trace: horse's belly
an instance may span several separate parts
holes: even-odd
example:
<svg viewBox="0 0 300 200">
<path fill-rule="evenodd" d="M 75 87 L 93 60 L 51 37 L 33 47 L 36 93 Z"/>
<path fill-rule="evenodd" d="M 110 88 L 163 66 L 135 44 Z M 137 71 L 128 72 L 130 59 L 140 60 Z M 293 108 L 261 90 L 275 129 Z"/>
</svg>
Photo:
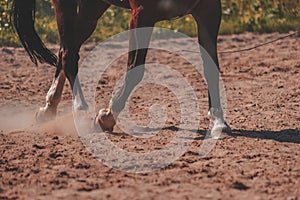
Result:
<svg viewBox="0 0 300 200">
<path fill-rule="evenodd" d="M 130 9 L 130 2 L 133 4 L 140 5 L 149 13 L 158 20 L 166 20 L 178 17 L 183 16 L 190 13 L 191 12 L 193 8 L 201 0 L 102 0 L 105 2 L 116 6 Z"/>
<path fill-rule="evenodd" d="M 156 8 L 158 16 L 160 19 L 161 20 L 165 20 L 183 16 L 190 13 L 198 0 L 152 0 L 152 2 L 156 2 Z"/>
</svg>

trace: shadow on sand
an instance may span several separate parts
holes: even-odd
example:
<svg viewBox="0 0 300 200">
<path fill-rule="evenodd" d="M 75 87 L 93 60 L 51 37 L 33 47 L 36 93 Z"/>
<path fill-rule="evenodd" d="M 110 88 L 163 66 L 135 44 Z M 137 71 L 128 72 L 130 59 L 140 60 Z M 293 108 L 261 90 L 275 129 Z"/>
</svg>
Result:
<svg viewBox="0 0 300 200">
<path fill-rule="evenodd" d="M 263 130 L 259 131 L 253 130 L 234 130 L 232 135 L 230 136 L 239 137 L 258 138 L 260 139 L 273 140 L 280 142 L 296 143 L 299 144 L 300 142 L 300 130 L 290 129 L 287 129 L 278 131 Z"/>
<path fill-rule="evenodd" d="M 286 129 L 284 130 L 277 131 L 265 130 L 259 130 L 261 131 L 253 130 L 233 130 L 231 135 L 229 136 L 236 137 L 258 138 L 260 139 L 273 140 L 280 142 L 296 143 L 300 143 L 300 130 L 292 129 Z M 195 140 L 199 140 L 204 139 L 207 133 L 207 130 L 189 130 L 192 132 L 197 133 L 201 135 L 200 137 L 196 137 Z M 179 128 L 172 126 L 171 127 L 167 127 L 162 130 L 168 130 L 177 131 L 180 129 Z"/>
<path fill-rule="evenodd" d="M 284 130 L 277 131 L 265 130 L 258 130 L 260 131 L 254 130 L 233 130 L 231 135 L 229 136 L 238 138 L 239 137 L 256 138 L 270 140 L 274 140 L 280 142 L 284 142 L 300 144 L 300 130 L 292 129 L 286 129 Z M 207 130 L 187 130 L 191 132 L 199 135 L 189 139 L 198 140 L 203 140 L 207 134 Z M 170 126 L 169 127 L 165 127 L 161 130 L 179 131 L 179 128 L 175 126 Z M 149 128 L 146 130 L 150 132 L 153 131 L 158 131 L 158 129 L 153 129 Z M 112 133 L 115 135 L 120 135 L 119 133 Z M 121 135 L 127 135 L 127 134 L 122 133 Z"/>
</svg>

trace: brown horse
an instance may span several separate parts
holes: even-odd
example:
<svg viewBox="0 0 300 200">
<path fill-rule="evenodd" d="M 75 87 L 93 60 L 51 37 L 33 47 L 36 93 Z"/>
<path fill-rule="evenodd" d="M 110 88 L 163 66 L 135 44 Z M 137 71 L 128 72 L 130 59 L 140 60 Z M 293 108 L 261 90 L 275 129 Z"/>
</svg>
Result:
<svg viewBox="0 0 300 200">
<path fill-rule="evenodd" d="M 60 38 L 60 49 L 58 58 L 46 48 L 34 29 L 35 0 L 13 0 L 13 12 L 14 24 L 20 39 L 31 59 L 36 65 L 38 61 L 45 62 L 56 67 L 56 72 L 52 85 L 47 94 L 45 107 L 41 108 L 36 116 L 38 121 L 43 121 L 55 117 L 66 78 L 68 79 L 74 92 L 74 105 L 76 109 L 87 109 L 87 104 L 82 93 L 81 86 L 75 87 L 78 70 L 79 51 L 82 44 L 88 39 L 95 29 L 98 20 L 107 9 L 112 5 L 130 9 L 131 13 L 130 25 L 129 46 L 132 49 L 141 42 L 149 44 L 152 31 L 148 31 L 142 35 L 135 30 L 142 27 L 153 27 L 156 22 L 183 16 L 189 14 L 193 16 L 198 26 L 198 39 L 199 43 L 206 51 L 212 59 L 208 59 L 202 56 L 204 65 L 204 72 L 207 82 L 209 90 L 209 111 L 213 123 L 212 134 L 217 131 L 230 132 L 231 130 L 224 120 L 220 102 L 219 87 L 219 74 L 218 70 L 213 70 L 212 64 L 219 67 L 217 53 L 217 38 L 221 16 L 221 5 L 220 0 L 52 0 L 55 10 L 56 17 Z M 129 52 L 126 79 L 125 83 L 120 91 L 112 100 L 108 109 L 101 110 L 96 118 L 103 130 L 112 130 L 115 124 L 115 119 L 125 106 L 125 102 L 136 85 L 142 80 L 144 73 L 144 67 L 138 73 L 132 74 L 128 72 L 137 66 L 144 66 L 147 50 L 148 49 L 140 49 Z"/>
</svg>

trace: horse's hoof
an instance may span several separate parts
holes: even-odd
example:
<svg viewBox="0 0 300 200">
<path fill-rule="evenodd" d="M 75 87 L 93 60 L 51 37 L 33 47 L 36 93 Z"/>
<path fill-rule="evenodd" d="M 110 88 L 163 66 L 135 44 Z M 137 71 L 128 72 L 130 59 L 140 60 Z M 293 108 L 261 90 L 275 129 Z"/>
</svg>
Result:
<svg viewBox="0 0 300 200">
<path fill-rule="evenodd" d="M 47 107 L 43 107 L 38 110 L 40 111 L 37 111 L 35 117 L 37 122 L 40 123 L 46 122 L 51 120 L 55 119 L 56 115 L 56 111 L 52 111 L 52 110 L 45 108 Z"/>
<path fill-rule="evenodd" d="M 230 134 L 232 134 L 232 131 L 230 127 L 225 121 L 223 117 L 223 114 L 222 110 L 215 108 L 211 108 L 208 114 L 210 116 L 211 120 L 211 124 L 209 132 L 210 132 L 210 136 L 214 139 L 223 139 L 229 137 Z"/>
<path fill-rule="evenodd" d="M 96 117 L 94 121 L 94 128 L 99 131 L 99 129 L 101 126 L 101 129 L 103 132 L 108 131 L 108 132 L 112 132 L 114 127 L 116 123 L 116 122 L 112 113 L 110 110 L 111 109 L 101 109 Z M 99 126 L 100 124 L 100 127 Z"/>
<path fill-rule="evenodd" d="M 224 139 L 228 137 L 229 137 L 230 134 L 232 134 L 232 131 L 229 125 L 224 121 L 223 122 L 221 121 L 216 121 L 213 126 L 210 130 L 210 135 L 212 138 L 217 140 L 218 139 Z"/>
</svg>

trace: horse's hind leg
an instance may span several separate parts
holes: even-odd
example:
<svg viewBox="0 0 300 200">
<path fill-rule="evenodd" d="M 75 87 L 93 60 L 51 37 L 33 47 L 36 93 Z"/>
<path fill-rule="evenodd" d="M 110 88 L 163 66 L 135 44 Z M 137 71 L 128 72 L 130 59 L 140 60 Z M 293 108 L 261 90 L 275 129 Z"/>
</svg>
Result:
<svg viewBox="0 0 300 200">
<path fill-rule="evenodd" d="M 45 121 L 54 118 L 56 115 L 57 107 L 60 101 L 66 77 L 67 75 L 73 90 L 78 70 L 78 61 L 79 57 L 78 53 L 81 45 L 93 32 L 97 24 L 97 21 L 107 9 L 109 5 L 101 1 L 96 0 L 90 1 L 86 4 L 84 0 L 79 6 L 79 11 L 76 3 L 72 0 L 67 1 L 53 0 L 57 17 L 57 22 L 60 34 L 61 44 L 59 55 L 59 61 L 53 82 L 47 94 L 45 107 L 41 108 L 36 116 L 38 121 Z M 80 84 L 78 84 L 74 93 L 75 103 L 76 109 L 83 109 L 87 108 L 87 105 L 82 94 Z"/>
<path fill-rule="evenodd" d="M 57 66 L 57 68 L 55 73 L 55 77 L 50 88 L 47 93 L 46 98 L 46 103 L 45 107 L 39 108 L 41 109 L 37 112 L 36 117 L 37 121 L 40 122 L 46 121 L 55 118 L 57 110 L 57 107 L 60 101 L 62 93 L 63 88 L 65 83 L 66 77 L 64 73 L 61 69 L 62 68 L 61 59 L 61 50 L 59 53 L 59 60 Z"/>
<path fill-rule="evenodd" d="M 137 6 L 132 9 L 132 14 L 130 23 L 129 46 L 128 63 L 126 76 L 124 85 L 119 89 L 111 100 L 109 108 L 100 110 L 95 122 L 98 122 L 103 130 L 112 131 L 114 126 L 116 122 L 115 119 L 125 106 L 126 102 L 132 91 L 135 87 L 142 79 L 144 74 L 145 66 L 145 61 L 152 32 L 154 24 L 155 23 L 153 19 L 149 18 L 151 15 L 151 13 L 146 13 L 148 12 L 141 7 Z M 135 29 L 137 28 L 141 28 L 148 27 L 144 29 Z M 144 47 L 140 49 L 139 47 Z"/>
<path fill-rule="evenodd" d="M 230 133 L 231 129 L 224 120 L 223 112 L 221 106 L 220 100 L 219 77 L 219 65 L 217 51 L 217 36 L 218 34 L 221 16 L 221 6 L 219 0 L 212 0 L 208 1 L 201 1 L 197 7 L 191 12 L 196 21 L 198 26 L 198 37 L 199 43 L 204 49 L 201 48 L 201 52 L 204 68 L 204 72 L 206 80 L 208 85 L 209 101 L 209 113 L 212 118 L 213 126 L 211 130 L 211 135 L 217 134 L 221 132 Z"/>
</svg>

